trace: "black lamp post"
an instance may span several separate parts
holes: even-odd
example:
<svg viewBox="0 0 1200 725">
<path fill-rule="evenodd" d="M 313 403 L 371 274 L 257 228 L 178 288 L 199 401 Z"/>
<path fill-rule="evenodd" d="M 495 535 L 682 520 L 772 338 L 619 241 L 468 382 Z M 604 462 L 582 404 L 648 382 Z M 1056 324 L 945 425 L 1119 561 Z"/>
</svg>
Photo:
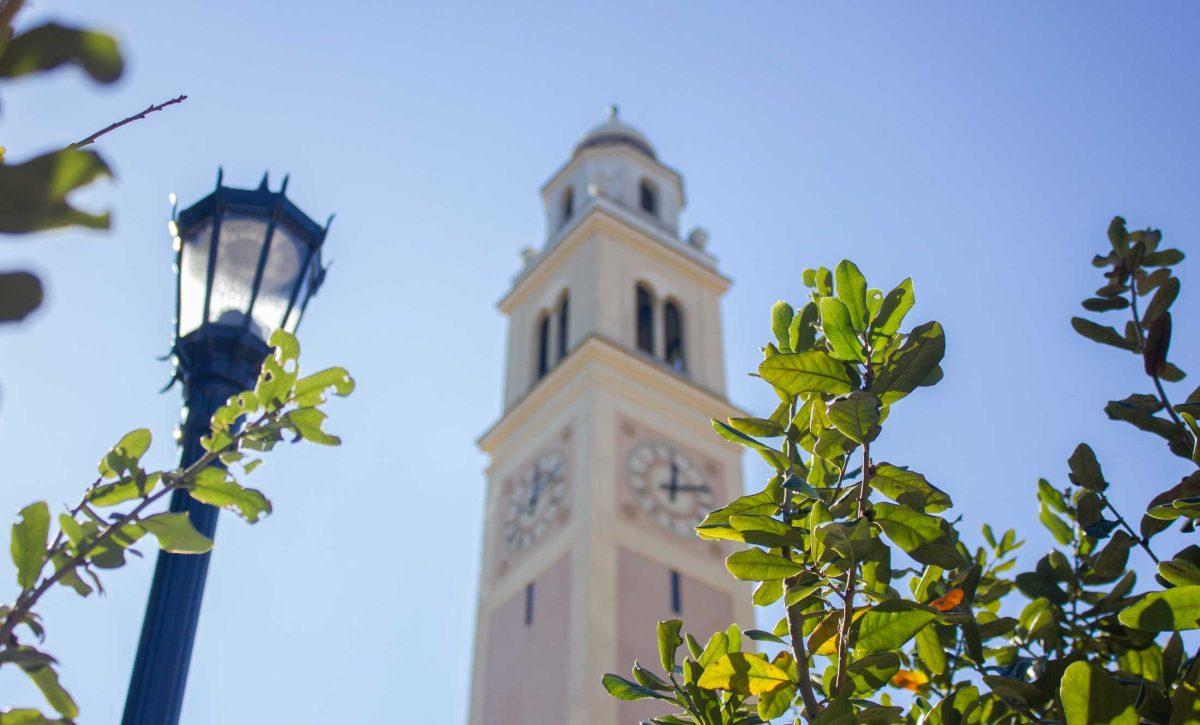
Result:
<svg viewBox="0 0 1200 725">
<path fill-rule="evenodd" d="M 224 187 L 220 171 L 215 191 L 191 207 L 173 215 L 171 227 L 176 253 L 176 308 L 173 350 L 177 378 L 182 382 L 185 407 L 180 438 L 182 466 L 190 465 L 204 454 L 199 438 L 208 432 L 211 415 L 231 395 L 254 386 L 261 363 L 269 351 L 266 339 L 276 327 L 295 332 L 307 305 L 325 277 L 320 253 L 329 225 L 318 225 L 285 197 L 287 178 L 278 192 L 269 191 L 266 174 L 257 190 Z M 123 725 L 174 725 L 179 719 L 210 555 L 159 553 L 123 716 Z M 193 500 L 185 490 L 172 493 L 170 511 L 186 511 L 196 529 L 210 538 L 215 534 L 218 509 Z"/>
</svg>

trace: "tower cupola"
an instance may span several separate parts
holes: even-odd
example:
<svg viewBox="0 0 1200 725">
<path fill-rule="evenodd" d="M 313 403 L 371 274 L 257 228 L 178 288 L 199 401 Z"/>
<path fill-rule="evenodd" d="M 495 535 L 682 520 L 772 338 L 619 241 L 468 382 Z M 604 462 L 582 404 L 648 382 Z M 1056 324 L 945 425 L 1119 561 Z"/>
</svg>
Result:
<svg viewBox="0 0 1200 725">
<path fill-rule="evenodd" d="M 682 180 L 678 172 L 660 162 L 654 147 L 644 134 L 620 118 L 617 106 L 609 107 L 607 119 L 587 133 L 575 146 L 570 160 L 542 188 L 543 205 L 546 213 L 548 239 L 553 240 L 584 215 L 592 204 L 607 204 L 636 223 L 644 223 L 677 239 L 679 235 L 679 216 L 686 202 Z"/>
</svg>

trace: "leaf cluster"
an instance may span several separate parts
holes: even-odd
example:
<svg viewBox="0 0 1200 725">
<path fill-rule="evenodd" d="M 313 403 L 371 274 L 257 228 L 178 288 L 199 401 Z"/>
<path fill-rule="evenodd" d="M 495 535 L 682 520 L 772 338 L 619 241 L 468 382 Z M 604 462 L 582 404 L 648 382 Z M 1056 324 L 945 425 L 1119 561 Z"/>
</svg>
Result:
<svg viewBox="0 0 1200 725">
<path fill-rule="evenodd" d="M 761 607 L 782 601 L 786 613 L 771 630 L 747 638 L 784 648 L 772 658 L 725 631 L 674 664 L 680 621 L 660 623 L 661 664 L 672 677 L 659 688 L 613 675 L 604 678 L 610 693 L 627 699 L 658 698 L 677 710 L 650 722 L 703 724 L 764 722 L 793 712 L 795 720 L 816 723 L 1189 722 L 1200 718 L 1200 656 L 1186 657 L 1179 631 L 1200 628 L 1200 546 L 1188 546 L 1166 562 L 1157 560 L 1150 539 L 1177 521 L 1189 533 L 1200 516 L 1200 473 L 1194 472 L 1152 499 L 1136 529 L 1119 513 L 1107 494 L 1110 484 L 1092 447 L 1081 443 L 1068 459 L 1068 485 L 1057 487 L 1044 478 L 1036 486 L 1039 520 L 1057 543 L 1031 570 L 1017 572 L 1018 535 L 982 526 L 983 544 L 972 549 L 961 539 L 950 496 L 916 469 L 878 458 L 880 439 L 893 405 L 941 379 L 945 342 L 942 326 L 932 321 L 901 330 L 914 302 L 913 283 L 907 279 L 887 293 L 871 288 L 854 264 L 845 260 L 835 267 L 805 270 L 808 298 L 797 307 L 781 301 L 771 309 L 771 336 L 755 375 L 771 386 L 780 401 L 767 416 L 712 421 L 719 436 L 757 452 L 774 470 L 765 487 L 710 513 L 695 529 L 701 538 L 744 543 L 725 563 L 733 577 L 757 583 L 752 602 Z M 1169 401 L 1164 384 L 1182 380 L 1183 370 L 1168 361 L 1172 306 L 1181 286 L 1170 270 L 1184 255 L 1163 247 L 1158 231 L 1127 232 L 1120 217 L 1109 227 L 1110 252 L 1095 259 L 1107 281 L 1083 306 L 1093 312 L 1121 312 L 1130 316 L 1122 331 L 1079 317 L 1071 325 L 1089 339 L 1137 354 L 1155 390 L 1109 403 L 1108 415 L 1164 438 L 1170 452 L 1196 464 L 1200 389 L 1176 406 Z M 1158 562 L 1157 590 L 1138 592 L 1129 559 L 1139 551 Z"/>
<path fill-rule="evenodd" d="M 101 573 L 125 566 L 128 556 L 142 556 L 135 546 L 149 534 L 161 550 L 181 554 L 202 554 L 212 549 L 213 541 L 195 529 L 186 513 L 157 510 L 156 503 L 179 489 L 200 502 L 235 512 L 251 524 L 272 512 L 270 500 L 259 490 L 241 483 L 262 463 L 264 454 L 285 439 L 335 446 L 341 441 L 321 428 L 327 414 L 321 409 L 330 394 L 344 397 L 352 392 L 356 383 L 343 368 L 333 367 L 302 378 L 299 368 L 299 344 L 293 336 L 279 329 L 269 338 L 274 350 L 265 360 L 254 388 L 230 397 L 212 416 L 210 431 L 201 441 L 205 452 L 195 463 L 171 470 L 149 470 L 141 463 L 153 443 L 149 429 L 137 429 L 126 434 L 98 461 L 98 477 L 76 505 L 53 516 L 47 501 L 37 501 L 23 508 L 12 528 L 10 547 L 19 592 L 9 604 L 0 605 L 0 669 L 12 664 L 27 674 L 62 720 L 52 720 L 32 709 L 0 711 L 0 722 L 34 723 L 68 721 L 77 716 L 79 708 L 59 682 L 55 659 L 39 648 L 46 635 L 35 607 L 56 584 L 84 597 L 104 590 Z"/>
<path fill-rule="evenodd" d="M 71 203 L 68 197 L 75 191 L 112 175 L 108 165 L 99 154 L 69 146 L 13 162 L 6 158 L 5 149 L 0 138 L 0 235 L 19 235 L 71 226 L 106 230 L 110 224 L 110 214 L 82 210 Z M 0 81 L 12 82 L 43 74 L 65 66 L 75 66 L 96 83 L 109 85 L 121 77 L 125 63 L 113 36 L 98 31 L 49 22 L 16 32 L 13 24 L 24 0 L 9 0 L 0 5 Z M 0 271 L 0 323 L 22 320 L 42 303 L 43 286 L 36 274 L 26 270 Z"/>
</svg>

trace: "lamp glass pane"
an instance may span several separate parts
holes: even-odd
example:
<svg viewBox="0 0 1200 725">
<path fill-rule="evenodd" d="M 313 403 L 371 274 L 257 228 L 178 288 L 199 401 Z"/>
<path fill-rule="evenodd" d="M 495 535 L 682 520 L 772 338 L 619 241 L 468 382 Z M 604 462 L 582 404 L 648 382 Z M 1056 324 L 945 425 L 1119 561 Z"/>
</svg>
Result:
<svg viewBox="0 0 1200 725">
<path fill-rule="evenodd" d="M 216 269 L 211 292 L 208 322 L 226 325 L 240 325 L 244 322 L 250 301 L 252 284 L 265 241 L 268 223 L 263 217 L 237 213 L 228 213 L 222 218 L 219 234 Z"/>
<path fill-rule="evenodd" d="M 307 246 L 297 231 L 284 222 L 276 226 L 268 253 L 268 257 L 252 312 L 252 327 L 264 340 L 276 329 L 283 326 L 285 314 L 307 253 Z"/>
<path fill-rule="evenodd" d="M 295 332 L 300 320 L 304 304 L 310 293 L 311 286 L 317 267 L 318 261 L 314 253 L 309 263 L 303 271 L 300 287 L 293 306 L 283 326 L 288 332 Z"/>
<path fill-rule="evenodd" d="M 178 335 L 182 337 L 199 327 L 202 321 L 209 255 L 212 232 L 212 220 L 209 218 L 185 231 L 182 237 L 182 252 L 179 270 L 180 300 Z"/>
</svg>

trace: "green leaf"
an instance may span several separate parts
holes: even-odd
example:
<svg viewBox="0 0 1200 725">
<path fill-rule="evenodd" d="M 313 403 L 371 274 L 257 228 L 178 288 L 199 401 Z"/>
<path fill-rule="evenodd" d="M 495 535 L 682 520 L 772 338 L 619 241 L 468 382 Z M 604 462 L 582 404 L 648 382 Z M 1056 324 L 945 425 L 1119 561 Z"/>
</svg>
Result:
<svg viewBox="0 0 1200 725">
<path fill-rule="evenodd" d="M 818 316 L 818 309 L 816 303 L 808 302 L 800 309 L 799 313 L 793 316 L 789 330 L 790 349 L 794 352 L 802 352 L 811 350 L 815 342 L 817 331 L 816 325 Z"/>
<path fill-rule="evenodd" d="M 1147 593 L 1130 606 L 1121 611 L 1118 616 L 1119 621 L 1127 627 L 1149 632 L 1182 631 L 1200 628 L 1200 585 L 1177 586 L 1164 591 Z"/>
<path fill-rule="evenodd" d="M 142 494 L 133 478 L 126 478 L 119 481 L 96 486 L 88 491 L 86 495 L 86 500 L 95 506 L 104 507 L 115 506 L 130 500 L 140 498 Z"/>
<path fill-rule="evenodd" d="M 325 403 L 325 394 L 332 389 L 333 394 L 342 397 L 350 395 L 356 387 L 356 383 L 344 367 L 332 367 L 297 380 L 294 386 L 294 395 L 296 404 L 300 407 L 313 407 Z"/>
<path fill-rule="evenodd" d="M 802 566 L 780 555 L 772 554 L 757 548 L 752 548 L 747 550 L 733 553 L 726 560 L 726 567 L 734 577 L 746 581 L 761 581 L 775 579 L 783 579 L 798 574 L 804 570 Z"/>
<path fill-rule="evenodd" d="M 71 696 L 62 686 L 59 681 L 58 674 L 50 665 L 32 666 L 21 665 L 24 671 L 42 693 L 49 705 L 62 716 L 66 718 L 74 718 L 78 716 L 78 708 Z"/>
<path fill-rule="evenodd" d="M 1200 585 L 1200 568 L 1188 561 L 1176 558 L 1171 561 L 1166 561 L 1158 563 L 1158 572 L 1161 577 L 1176 586 Z"/>
<path fill-rule="evenodd" d="M 874 505 L 876 523 L 880 525 L 886 535 L 912 558 L 923 564 L 934 564 L 950 570 L 963 563 L 947 524 L 943 519 L 918 512 L 905 506 L 881 502 Z"/>
<path fill-rule="evenodd" d="M 769 464 L 775 467 L 779 471 L 785 471 L 789 468 L 788 460 L 781 452 L 753 438 L 730 425 L 712 418 L 711 422 L 715 431 L 722 437 L 731 442 L 748 447 L 754 450 Z"/>
<path fill-rule="evenodd" d="M 866 656 L 855 660 L 847 667 L 847 673 L 851 678 L 855 692 L 865 694 L 872 693 L 887 685 L 900 669 L 900 658 L 896 651 L 888 651 Z"/>
<path fill-rule="evenodd" d="M 148 429 L 143 428 L 134 430 L 124 435 L 121 439 L 98 464 L 98 470 L 103 478 L 117 478 L 137 465 L 142 456 L 148 451 L 152 441 L 151 433 Z"/>
<path fill-rule="evenodd" d="M 880 309 L 873 322 L 873 332 L 883 335 L 893 335 L 898 331 L 906 314 L 910 311 L 915 302 L 915 297 L 913 283 L 911 278 L 907 278 L 886 295 Z"/>
<path fill-rule="evenodd" d="M 0 725 L 70 725 L 71 721 L 64 719 L 50 719 L 38 710 L 29 708 L 0 709 Z"/>
<path fill-rule="evenodd" d="M 161 549 L 168 552 L 186 554 L 205 553 L 212 549 L 213 542 L 194 528 L 187 514 L 182 512 L 176 513 L 165 512 L 142 519 L 138 522 L 145 530 L 156 536 Z"/>
<path fill-rule="evenodd" d="M 752 596 L 752 602 L 754 606 L 764 607 L 774 603 L 782 597 L 784 592 L 783 581 L 780 579 L 766 580 L 759 583 Z"/>
<path fill-rule="evenodd" d="M 760 695 L 756 710 L 759 718 L 766 722 L 782 715 L 790 708 L 796 694 L 796 686 L 790 683 L 798 681 L 798 671 L 791 653 L 787 651 L 782 651 L 777 654 L 771 663 L 786 672 L 789 680 L 789 684 L 769 692 L 765 692 Z"/>
<path fill-rule="evenodd" d="M 837 298 L 827 297 L 818 300 L 822 330 L 829 343 L 834 357 L 846 361 L 866 361 L 862 343 L 855 332 L 850 312 L 845 304 Z"/>
<path fill-rule="evenodd" d="M 843 435 L 860 444 L 872 441 L 880 434 L 881 402 L 874 394 L 863 391 L 853 391 L 829 401 L 827 409 L 830 421 Z"/>
<path fill-rule="evenodd" d="M 727 654 L 705 669 L 697 683 L 699 687 L 706 689 L 719 689 L 734 692 L 744 696 L 757 696 L 775 691 L 791 682 L 787 672 L 758 655 L 751 653 L 736 652 Z"/>
<path fill-rule="evenodd" d="M 1040 511 L 1039 520 L 1061 545 L 1068 545 L 1073 541 L 1074 537 L 1072 528 L 1065 522 L 1051 511 L 1049 507 L 1043 502 L 1040 506 Z"/>
<path fill-rule="evenodd" d="M 1169 310 L 1170 306 L 1174 303 L 1180 291 L 1180 280 L 1175 277 L 1168 277 L 1155 294 L 1142 316 L 1143 325 L 1146 325 Z"/>
<path fill-rule="evenodd" d="M 855 716 L 854 708 L 846 695 L 832 699 L 818 715 L 810 721 L 809 725 L 854 725 L 858 722 Z"/>
<path fill-rule="evenodd" d="M 894 353 L 872 383 L 869 390 L 880 397 L 883 403 L 888 405 L 905 396 L 925 381 L 939 365 L 945 353 L 945 337 L 940 323 L 930 322 L 913 329 L 902 346 Z"/>
<path fill-rule="evenodd" d="M 42 500 L 24 507 L 20 512 L 20 520 L 12 526 L 12 533 L 10 547 L 12 559 L 16 567 L 17 581 L 21 589 L 31 589 L 36 585 L 45 562 L 50 516 L 48 505 Z"/>
<path fill-rule="evenodd" d="M 925 607 L 905 600 L 894 599 L 883 602 L 872 608 L 861 618 L 855 648 L 856 653 L 865 654 L 897 650 L 938 617 L 937 613 Z"/>
<path fill-rule="evenodd" d="M 0 272 L 0 322 L 18 322 L 24 319 L 42 304 L 44 297 L 43 288 L 39 278 L 30 271 Z"/>
<path fill-rule="evenodd" d="M 1107 231 L 1107 236 L 1114 251 L 1123 256 L 1129 245 L 1129 236 L 1126 225 L 1126 220 L 1120 216 L 1116 216 L 1111 221 Z"/>
<path fill-rule="evenodd" d="M 1168 249 L 1148 254 L 1145 255 L 1142 261 L 1143 266 L 1172 266 L 1183 261 L 1185 256 L 1182 251 L 1175 249 Z"/>
<path fill-rule="evenodd" d="M 1105 584 L 1115 581 L 1127 570 L 1128 558 L 1131 547 L 1136 543 L 1135 539 L 1123 530 L 1118 530 L 1095 557 L 1090 571 L 1084 576 L 1084 583 L 1092 585 Z"/>
<path fill-rule="evenodd" d="M 790 351 L 790 328 L 794 315 L 794 311 L 791 305 L 784 301 L 780 300 L 773 305 L 771 312 L 771 325 L 779 350 L 786 352 Z"/>
<path fill-rule="evenodd" d="M 290 371 L 286 368 L 288 350 L 284 347 L 279 347 L 274 354 L 265 358 L 253 393 L 260 405 L 269 410 L 278 410 L 287 402 L 298 374 L 294 369 Z M 272 337 L 273 340 L 278 340 L 287 345 L 290 336 L 278 329 L 275 333 L 281 333 L 288 337 Z"/>
<path fill-rule="evenodd" d="M 868 309 L 866 296 L 867 288 L 867 282 L 859 269 L 853 262 L 844 259 L 835 267 L 836 297 L 842 302 L 848 311 L 853 330 L 860 333 L 865 332 L 867 328 L 868 316 Z"/>
<path fill-rule="evenodd" d="M 874 474 L 870 478 L 870 486 L 889 498 L 912 509 L 927 513 L 938 513 L 948 509 L 954 504 L 948 494 L 929 483 L 922 474 L 885 462 L 876 465 Z"/>
<path fill-rule="evenodd" d="M 1129 306 L 1129 301 L 1125 297 L 1117 296 L 1084 299 L 1082 305 L 1085 309 L 1095 312 L 1102 312 L 1120 309 L 1123 309 Z"/>
<path fill-rule="evenodd" d="M 674 670 L 675 654 L 679 646 L 683 644 L 683 639 L 681 635 L 682 621 L 678 619 L 658 621 L 657 628 L 657 638 L 660 661 L 664 671 L 669 673 Z"/>
<path fill-rule="evenodd" d="M 1065 713 L 1067 725 L 1097 725 L 1105 723 L 1116 725 L 1137 725 L 1138 717 L 1134 707 L 1133 697 L 1100 666 L 1084 661 L 1076 661 L 1066 668 L 1060 684 L 1059 695 Z"/>
<path fill-rule="evenodd" d="M 89 74 L 95 81 L 107 84 L 115 81 L 122 75 L 123 63 L 115 39 L 107 34 L 88 30 L 67 27 L 54 23 L 47 23 L 16 35 L 0 52 L 0 77 L 13 78 L 36 72 L 47 71 L 66 64 L 76 65 Z"/>
<path fill-rule="evenodd" d="M 941 676 L 946 670 L 947 660 L 945 651 L 938 637 L 936 627 L 924 627 L 915 636 L 918 654 L 921 661 L 932 674 Z"/>
<path fill-rule="evenodd" d="M 1046 698 L 1038 688 L 1031 683 L 1010 677 L 991 675 L 986 675 L 981 678 L 995 694 L 1001 697 L 1013 700 L 1024 705 L 1036 707 L 1044 704 Z"/>
<path fill-rule="evenodd" d="M 110 222 L 109 214 L 94 215 L 72 207 L 66 200 L 69 193 L 100 178 L 111 176 L 108 166 L 94 152 L 71 149 L 64 149 L 39 156 L 19 164 L 0 164 L 0 233 L 16 234 L 40 231 L 75 225 L 98 229 L 107 229 Z"/>
<path fill-rule="evenodd" d="M 271 503 L 259 490 L 243 487 L 228 477 L 227 471 L 215 466 L 210 466 L 199 473 L 194 480 L 190 492 L 191 497 L 203 503 L 226 509 L 233 509 L 250 523 L 256 523 L 262 515 L 270 514 L 272 510 Z"/>
<path fill-rule="evenodd" d="M 938 701 L 934 706 L 921 720 L 921 725 L 975 725 L 981 721 L 981 703 L 979 689 L 973 685 L 960 688 Z"/>
<path fill-rule="evenodd" d="M 1137 346 L 1128 340 L 1110 326 L 1103 326 L 1084 318 L 1074 317 L 1070 320 L 1072 327 L 1081 335 L 1099 343 L 1130 351 L 1137 352 Z"/>
<path fill-rule="evenodd" d="M 783 497 L 782 490 L 776 479 L 760 492 L 740 497 L 726 506 L 710 513 L 696 528 L 698 534 L 701 538 L 712 539 L 728 539 L 738 541 L 743 540 L 729 524 L 730 517 L 735 514 L 761 514 L 770 515 L 778 510 Z M 732 532 L 736 535 L 731 536 L 726 532 Z"/>
<path fill-rule="evenodd" d="M 799 353 L 780 354 L 763 361 L 758 370 L 758 374 L 766 381 L 787 394 L 798 395 L 805 393 L 817 393 L 840 394 L 850 392 L 854 387 L 846 364 L 832 357 L 826 352 L 817 350 Z"/>
<path fill-rule="evenodd" d="M 749 436 L 774 437 L 780 437 L 784 435 L 784 429 L 771 420 L 751 417 L 726 419 L 729 425 L 739 432 Z"/>
<path fill-rule="evenodd" d="M 609 694 L 621 700 L 632 701 L 651 698 L 658 699 L 667 699 L 655 691 L 637 684 L 617 675 L 609 673 L 602 676 L 602 683 Z"/>
<path fill-rule="evenodd" d="M 275 349 L 274 355 L 281 363 L 298 359 L 300 352 L 300 347 L 297 338 L 292 334 L 282 329 L 275 329 L 269 337 L 268 343 Z"/>
<path fill-rule="evenodd" d="M 726 632 L 718 632 L 713 634 L 697 659 L 697 663 L 702 667 L 707 667 L 721 657 L 729 653 L 731 649 L 729 637 Z"/>
<path fill-rule="evenodd" d="M 669 691 L 673 688 L 653 672 L 641 666 L 638 660 L 635 659 L 632 670 L 634 677 L 638 684 L 655 691 Z"/>
<path fill-rule="evenodd" d="M 1156 417 L 1152 414 L 1162 408 L 1152 396 L 1134 394 L 1121 401 L 1110 401 L 1105 407 L 1105 413 L 1111 419 L 1129 423 L 1140 430 L 1157 435 L 1166 440 L 1172 453 L 1183 458 L 1190 460 L 1193 452 L 1191 436 L 1187 432 L 1184 427 L 1171 421 Z M 1147 399 L 1155 400 L 1157 407 L 1147 405 Z"/>
<path fill-rule="evenodd" d="M 1100 465 L 1091 447 L 1085 443 L 1080 443 L 1068 460 L 1070 471 L 1069 477 L 1072 482 L 1081 487 L 1092 491 L 1103 492 L 1107 487 Z"/>
<path fill-rule="evenodd" d="M 766 515 L 756 515 L 734 514 L 729 517 L 729 524 L 742 535 L 744 542 L 757 545 L 774 547 L 789 546 L 799 546 L 802 542 L 802 532 L 789 526 L 776 518 Z"/>
<path fill-rule="evenodd" d="M 303 438 L 314 443 L 333 446 L 340 445 L 341 441 L 339 437 L 328 434 L 321 429 L 322 423 L 328 417 L 324 412 L 316 408 L 299 408 L 286 413 L 284 420 Z"/>
</svg>

